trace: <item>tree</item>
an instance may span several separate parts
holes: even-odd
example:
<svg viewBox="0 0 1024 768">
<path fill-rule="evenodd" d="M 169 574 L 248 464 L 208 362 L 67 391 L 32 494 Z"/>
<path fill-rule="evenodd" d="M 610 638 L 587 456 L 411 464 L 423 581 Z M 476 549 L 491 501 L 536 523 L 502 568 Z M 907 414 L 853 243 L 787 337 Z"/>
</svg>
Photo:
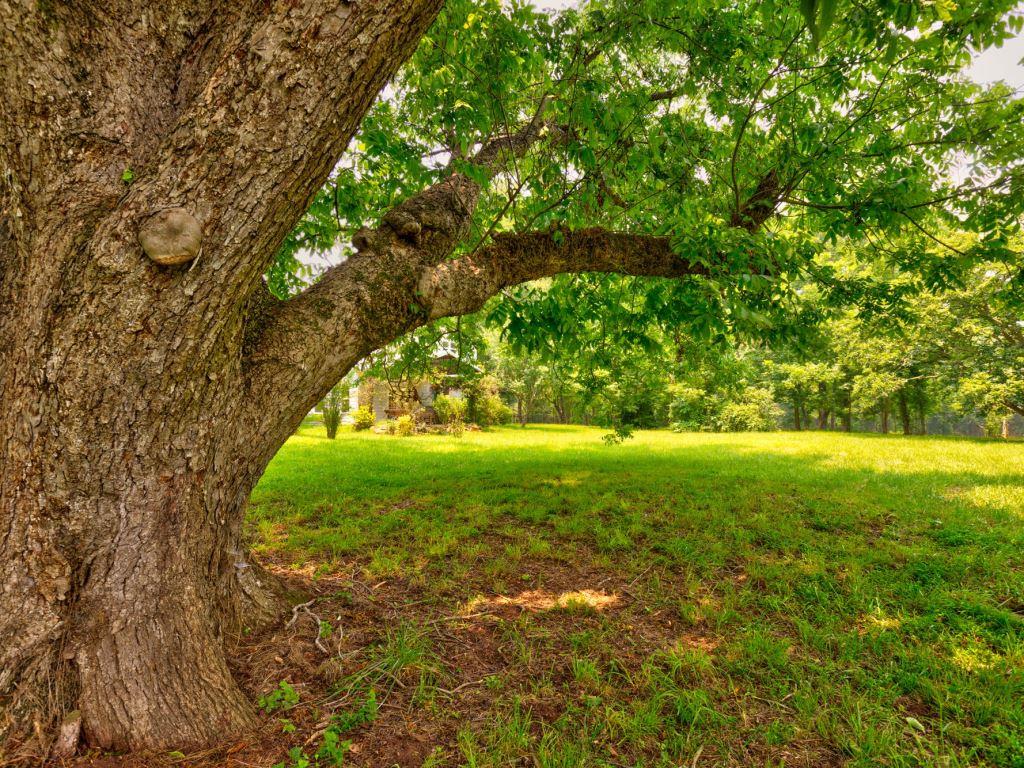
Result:
<svg viewBox="0 0 1024 768">
<path fill-rule="evenodd" d="M 856 410 L 866 416 L 878 416 L 880 420 L 882 434 L 888 434 L 893 397 L 897 395 L 905 382 L 893 374 L 883 371 L 871 371 L 860 375 L 854 381 L 852 399 Z"/>
<path fill-rule="evenodd" d="M 837 378 L 837 372 L 829 365 L 817 362 L 785 363 L 769 367 L 776 381 L 776 388 L 792 405 L 795 430 L 799 431 L 805 426 L 809 426 L 808 407 L 814 407 L 819 411 L 817 429 L 824 429 L 827 425 L 828 415 L 833 409 L 833 386 Z"/>
<path fill-rule="evenodd" d="M 790 306 L 792 278 L 806 268 L 820 240 L 898 230 L 930 238 L 936 219 L 983 234 L 968 258 L 1009 259 L 1004 234 L 1019 212 L 1020 105 L 1006 89 L 983 90 L 957 74 L 969 50 L 998 43 L 1011 33 L 1010 2 L 860 4 L 820 42 L 810 38 L 795 3 L 604 2 L 556 17 L 490 0 L 437 0 L 300 0 L 241 5 L 200 0 L 50 3 L 17 0 L 0 6 L 0 382 L 0 702 L 8 741 L 78 709 L 89 744 L 118 749 L 195 747 L 222 740 L 255 724 L 254 711 L 227 669 L 224 643 L 276 616 L 281 607 L 270 580 L 245 553 L 240 536 L 246 500 L 269 460 L 313 405 L 365 355 L 432 320 L 467 314 L 518 283 L 553 276 L 546 329 L 557 333 L 564 316 L 600 312 L 610 291 L 633 311 L 686 323 L 708 338 L 742 325 L 768 334 Z M 333 250 L 341 259 L 306 287 L 298 253 Z M 981 174 L 959 185 L 944 170 L 967 149 Z M 531 315 L 529 301 L 507 314 L 511 322 Z"/>
<path fill-rule="evenodd" d="M 498 351 L 497 366 L 497 373 L 503 388 L 515 398 L 516 421 L 522 426 L 526 425 L 537 402 L 545 396 L 545 379 L 546 369 L 534 356 L 524 352 L 506 347 L 500 347 Z"/>
<path fill-rule="evenodd" d="M 973 270 L 963 286 L 940 294 L 922 308 L 932 330 L 937 357 L 945 363 L 944 377 L 955 393 L 954 401 L 960 411 L 980 415 L 983 420 L 996 422 L 1001 436 L 1009 437 L 1009 418 L 1014 414 L 1024 417 L 1024 317 L 1017 294 L 1020 290 L 1011 273 L 998 265 L 987 264 Z"/>
</svg>

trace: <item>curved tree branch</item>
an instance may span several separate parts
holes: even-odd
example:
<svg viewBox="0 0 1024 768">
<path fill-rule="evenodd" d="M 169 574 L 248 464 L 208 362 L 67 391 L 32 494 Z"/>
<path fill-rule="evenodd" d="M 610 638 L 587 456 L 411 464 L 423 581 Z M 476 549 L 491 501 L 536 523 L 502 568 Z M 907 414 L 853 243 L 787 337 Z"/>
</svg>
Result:
<svg viewBox="0 0 1024 768">
<path fill-rule="evenodd" d="M 637 276 L 676 277 L 706 273 L 705 266 L 677 257 L 668 238 L 595 229 L 496 235 L 491 243 L 457 259 L 448 258 L 468 232 L 482 189 L 479 176 L 456 172 L 391 209 L 377 228 L 360 230 L 352 239 L 357 253 L 325 273 L 320 281 L 303 293 L 256 316 L 256 327 L 247 330 L 248 398 L 258 431 L 275 431 L 282 442 L 300 419 L 353 365 L 369 353 L 436 318 L 471 313 L 505 287 L 543 277 L 570 272 L 611 272 Z M 549 133 L 557 140 L 561 130 L 544 123 L 546 100 L 542 100 L 529 123 L 487 141 L 475 154 L 472 163 L 487 176 L 493 176 Z M 287 414 L 278 409 L 284 401 L 295 403 Z M 765 218 L 774 207 L 768 204 L 759 219 Z"/>
<path fill-rule="evenodd" d="M 498 235 L 491 244 L 477 253 L 444 262 L 423 274 L 419 284 L 419 296 L 429 319 L 467 314 L 479 310 L 489 298 L 507 287 L 544 277 L 565 273 L 598 272 L 647 277 L 677 278 L 708 273 L 704 264 L 682 258 L 672 250 L 669 238 L 617 232 L 593 228 L 576 231 L 555 230 L 546 232 Z"/>
</svg>

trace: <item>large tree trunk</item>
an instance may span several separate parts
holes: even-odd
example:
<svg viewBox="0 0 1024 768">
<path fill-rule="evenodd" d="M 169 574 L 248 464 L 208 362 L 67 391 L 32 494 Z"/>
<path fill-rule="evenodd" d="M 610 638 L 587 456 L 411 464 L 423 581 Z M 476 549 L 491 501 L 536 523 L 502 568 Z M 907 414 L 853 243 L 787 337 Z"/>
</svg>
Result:
<svg viewBox="0 0 1024 768">
<path fill-rule="evenodd" d="M 225 739 L 254 724 L 254 712 L 227 670 L 223 643 L 244 622 L 260 621 L 274 605 L 246 561 L 240 537 L 247 496 L 268 461 L 319 392 L 312 387 L 281 402 L 273 429 L 263 429 L 248 403 L 251 388 L 244 360 L 247 319 L 261 302 L 259 278 L 282 239 L 329 173 L 380 88 L 409 53 L 441 3 L 437 0 L 388 0 L 354 4 L 321 0 L 227 8 L 201 0 L 142 4 L 44 4 L 26 1 L 0 6 L 0 169 L 0 447 L 0 711 L 0 740 L 11 744 L 35 726 L 45 729 L 70 708 L 80 709 L 88 743 L 111 748 L 187 748 Z M 140 231 L 169 211 L 196 225 L 203 247 L 192 269 L 157 265 L 139 248 Z"/>
</svg>

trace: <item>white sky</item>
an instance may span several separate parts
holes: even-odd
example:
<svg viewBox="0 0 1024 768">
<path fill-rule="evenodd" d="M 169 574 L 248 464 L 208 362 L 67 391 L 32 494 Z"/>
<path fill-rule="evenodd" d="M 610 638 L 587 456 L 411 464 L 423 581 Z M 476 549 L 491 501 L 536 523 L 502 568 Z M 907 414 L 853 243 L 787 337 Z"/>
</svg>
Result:
<svg viewBox="0 0 1024 768">
<path fill-rule="evenodd" d="M 972 78 L 981 83 L 987 83 L 999 80 L 1003 80 L 1012 87 L 1019 89 L 1024 86 L 1024 33 L 1008 41 L 1000 48 L 989 49 L 976 56 L 968 71 Z"/>
</svg>

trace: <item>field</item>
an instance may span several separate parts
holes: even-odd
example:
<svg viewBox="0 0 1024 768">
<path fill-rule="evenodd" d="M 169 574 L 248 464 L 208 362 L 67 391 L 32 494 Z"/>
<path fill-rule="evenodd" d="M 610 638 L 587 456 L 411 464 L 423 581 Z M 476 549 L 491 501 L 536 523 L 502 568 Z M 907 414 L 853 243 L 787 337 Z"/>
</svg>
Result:
<svg viewBox="0 0 1024 768">
<path fill-rule="evenodd" d="M 577 427 L 511 427 L 462 437 L 342 434 L 333 442 L 309 425 L 286 444 L 252 496 L 250 537 L 264 560 L 317 600 L 296 612 L 292 625 L 240 648 L 237 664 L 254 694 L 263 696 L 270 763 L 322 765 L 470 766 L 1024 766 L 1024 444 L 953 439 L 807 433 L 721 435 L 644 432 L 620 445 L 605 445 L 600 430 Z"/>
</svg>

